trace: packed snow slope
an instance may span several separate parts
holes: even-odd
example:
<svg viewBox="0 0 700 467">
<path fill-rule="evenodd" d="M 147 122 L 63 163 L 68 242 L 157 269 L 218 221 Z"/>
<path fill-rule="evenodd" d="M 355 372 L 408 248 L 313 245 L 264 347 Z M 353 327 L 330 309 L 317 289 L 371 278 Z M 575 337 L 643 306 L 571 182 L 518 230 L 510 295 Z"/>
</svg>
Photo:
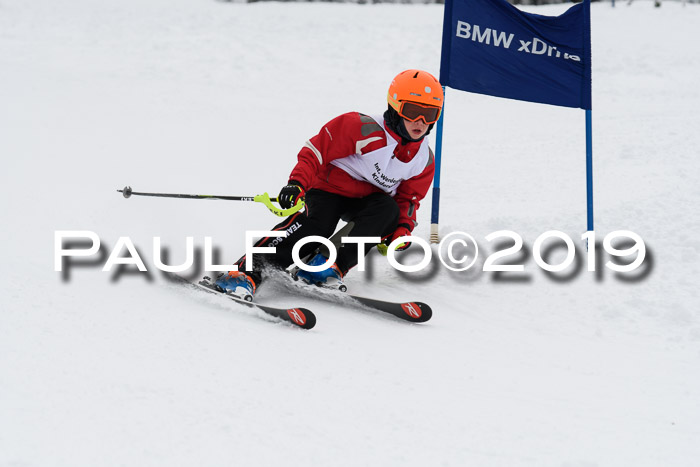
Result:
<svg viewBox="0 0 700 467">
<path fill-rule="evenodd" d="M 604 252 L 595 273 L 588 271 L 581 235 L 586 229 L 584 112 L 447 90 L 442 176 L 441 235 L 462 230 L 474 236 L 482 250 L 475 268 L 454 274 L 435 259 L 424 273 L 400 274 L 378 255 L 370 256 L 368 272 L 353 271 L 346 280 L 351 291 L 377 298 L 426 301 L 434 308 L 433 320 L 418 326 L 262 286 L 258 299 L 268 304 L 306 306 L 318 314 L 317 327 L 309 332 L 271 321 L 251 310 L 190 293 L 167 283 L 153 265 L 153 237 L 160 237 L 171 265 L 184 262 L 188 235 L 199 249 L 210 236 L 224 263 L 235 260 L 243 251 L 246 230 L 268 230 L 278 219 L 255 203 L 123 197 L 114 191 L 128 184 L 138 191 L 242 195 L 277 192 L 286 181 L 300 147 L 330 119 L 344 111 L 383 112 L 390 78 L 406 68 L 423 68 L 438 74 L 443 10 L 440 5 L 372 5 L 289 3 L 238 4 L 205 0 L 33 0 L 0 0 L 0 144 L 2 189 L 0 355 L 0 466 L 279 466 L 687 466 L 699 465 L 700 449 L 700 299 L 698 295 L 700 206 L 698 5 L 665 2 L 660 9 L 645 1 L 592 4 L 595 206 L 597 239 L 622 228 L 637 233 L 649 249 L 641 271 L 620 275 L 603 266 L 611 258 Z M 581 267 L 548 277 L 532 258 L 535 239 L 551 229 L 573 237 Z M 54 270 L 55 231 L 92 231 L 101 238 L 101 254 L 63 274 Z M 494 245 L 484 237 L 501 229 L 520 234 L 528 250 L 503 261 L 524 264 L 525 272 L 499 275 L 481 270 Z M 149 269 L 149 274 L 100 271 L 120 237 L 130 237 Z M 429 237 L 430 195 L 421 208 L 416 236 Z M 530 8 L 540 14 L 559 15 L 568 5 Z M 420 247 L 399 256 L 407 264 L 421 260 Z M 563 249 L 549 259 L 560 262 Z"/>
</svg>

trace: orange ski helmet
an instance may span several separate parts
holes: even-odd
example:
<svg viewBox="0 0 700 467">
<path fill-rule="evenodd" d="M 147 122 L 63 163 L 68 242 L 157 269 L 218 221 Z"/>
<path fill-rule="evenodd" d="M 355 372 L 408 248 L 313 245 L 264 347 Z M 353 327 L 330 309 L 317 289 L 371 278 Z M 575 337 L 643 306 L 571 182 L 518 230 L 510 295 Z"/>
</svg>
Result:
<svg viewBox="0 0 700 467">
<path fill-rule="evenodd" d="M 434 76 L 427 72 L 420 70 L 411 69 L 402 72 L 393 79 L 388 92 L 388 104 L 395 109 L 400 116 L 410 121 L 416 121 L 421 118 L 428 124 L 435 123 L 439 118 L 443 104 L 444 96 L 441 84 Z"/>
</svg>

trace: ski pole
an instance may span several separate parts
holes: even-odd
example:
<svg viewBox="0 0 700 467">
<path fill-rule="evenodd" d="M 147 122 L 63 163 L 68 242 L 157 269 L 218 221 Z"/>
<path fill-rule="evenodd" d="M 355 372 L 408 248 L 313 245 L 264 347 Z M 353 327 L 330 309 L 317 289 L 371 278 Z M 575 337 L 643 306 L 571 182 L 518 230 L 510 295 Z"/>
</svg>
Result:
<svg viewBox="0 0 700 467">
<path fill-rule="evenodd" d="M 130 186 L 127 186 L 122 189 L 116 191 L 123 194 L 124 198 L 129 198 L 133 195 L 139 196 L 162 197 L 188 199 L 204 199 L 217 200 L 240 201 L 250 201 L 262 203 L 272 212 L 276 215 L 281 217 L 285 217 L 297 212 L 304 207 L 304 201 L 300 200 L 292 207 L 288 209 L 283 209 L 272 204 L 272 202 L 278 202 L 277 198 L 271 198 L 267 192 L 261 195 L 249 196 L 224 196 L 210 195 L 188 194 L 155 193 L 139 192 L 134 192 Z"/>
</svg>

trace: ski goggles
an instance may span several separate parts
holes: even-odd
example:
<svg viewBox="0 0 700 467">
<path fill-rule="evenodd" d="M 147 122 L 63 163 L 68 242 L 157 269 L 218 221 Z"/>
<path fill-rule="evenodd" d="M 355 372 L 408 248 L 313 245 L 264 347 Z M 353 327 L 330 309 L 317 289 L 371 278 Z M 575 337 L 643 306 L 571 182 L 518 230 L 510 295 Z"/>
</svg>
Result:
<svg viewBox="0 0 700 467">
<path fill-rule="evenodd" d="M 426 124 L 431 124 L 436 122 L 440 115 L 440 108 L 435 106 L 425 105 L 406 101 L 402 101 L 400 109 L 398 113 L 401 117 L 412 122 L 417 121 L 422 118 Z"/>
</svg>

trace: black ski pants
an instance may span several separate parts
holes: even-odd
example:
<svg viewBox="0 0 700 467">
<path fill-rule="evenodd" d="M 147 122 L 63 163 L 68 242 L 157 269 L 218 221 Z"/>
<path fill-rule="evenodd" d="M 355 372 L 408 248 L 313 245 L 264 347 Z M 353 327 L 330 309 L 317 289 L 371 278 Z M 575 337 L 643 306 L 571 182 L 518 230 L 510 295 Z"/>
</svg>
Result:
<svg viewBox="0 0 700 467">
<path fill-rule="evenodd" d="M 392 197 L 384 193 L 375 193 L 362 198 L 352 198 L 312 188 L 305 194 L 306 209 L 289 217 L 271 230 L 278 231 L 288 231 L 288 237 L 265 237 L 256 242 L 255 247 L 276 247 L 275 254 L 254 254 L 253 272 L 246 271 L 246 256 L 242 257 L 238 262 L 238 270 L 249 274 L 258 285 L 263 280 L 262 273 L 266 265 L 284 269 L 293 264 L 292 249 L 296 243 L 307 236 L 318 236 L 329 238 L 333 235 L 341 219 L 352 224 L 351 229 L 346 237 L 384 237 L 394 232 L 397 227 L 399 216 L 399 207 Z M 336 264 L 340 270 L 344 274 L 358 263 L 358 244 L 343 244 L 338 247 Z M 300 249 L 299 255 L 302 259 L 314 252 L 318 247 L 319 243 L 309 242 Z M 366 255 L 374 246 L 369 244 L 364 246 L 359 254 Z"/>
</svg>

